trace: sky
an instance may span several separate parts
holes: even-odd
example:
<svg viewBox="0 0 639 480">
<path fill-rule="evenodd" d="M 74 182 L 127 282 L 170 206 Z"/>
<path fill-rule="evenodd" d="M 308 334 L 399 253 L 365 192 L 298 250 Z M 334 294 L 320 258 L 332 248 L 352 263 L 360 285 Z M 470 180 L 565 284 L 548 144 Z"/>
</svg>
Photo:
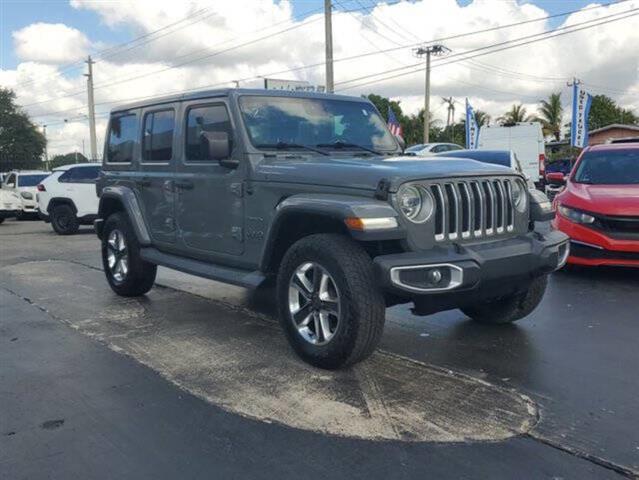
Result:
<svg viewBox="0 0 639 480">
<path fill-rule="evenodd" d="M 324 68 L 321 64 L 324 59 L 323 0 L 130 0 L 0 0 L 0 86 L 14 88 L 18 101 L 37 123 L 46 124 L 50 154 L 64 153 L 88 147 L 85 65 L 83 61 L 88 54 L 94 54 L 98 136 L 101 143 L 109 109 L 130 99 L 210 86 L 231 86 L 237 78 L 242 86 L 260 86 L 264 75 L 324 84 Z M 639 107 L 639 15 L 536 43 L 465 59 L 489 51 L 467 52 L 546 31 L 617 14 L 639 8 L 639 0 L 627 0 L 611 6 L 579 0 L 334 0 L 334 58 L 346 59 L 335 64 L 336 91 L 354 95 L 377 93 L 400 101 L 405 113 L 416 113 L 423 103 L 423 72 L 410 49 L 423 42 L 524 21 L 523 25 L 450 39 L 443 42 L 453 52 L 433 62 L 431 107 L 436 120 L 446 122 L 446 107 L 441 97 L 454 97 L 457 118 L 461 117 L 466 96 L 475 109 L 486 110 L 494 119 L 515 103 L 523 103 L 531 114 L 536 112 L 539 100 L 560 91 L 568 120 L 571 93 L 565 82 L 576 75 L 592 94 L 605 93 L 627 108 Z M 578 9 L 571 15 L 538 21 L 544 17 Z M 118 45 L 148 34 L 142 39 L 115 49 Z"/>
</svg>

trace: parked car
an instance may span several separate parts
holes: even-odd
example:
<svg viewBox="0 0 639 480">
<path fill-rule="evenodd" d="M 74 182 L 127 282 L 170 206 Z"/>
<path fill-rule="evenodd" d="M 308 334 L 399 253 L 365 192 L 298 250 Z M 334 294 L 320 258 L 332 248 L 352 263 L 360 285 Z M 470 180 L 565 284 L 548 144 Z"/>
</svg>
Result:
<svg viewBox="0 0 639 480">
<path fill-rule="evenodd" d="M 589 265 L 617 265 L 639 267 L 639 143 L 611 144 L 588 147 L 583 150 L 566 182 L 566 188 L 555 199 L 556 214 L 553 225 L 556 229 L 565 233 L 570 237 L 571 250 L 568 262 L 572 264 Z M 559 183 L 563 181 L 562 173 L 548 174 L 550 180 Z"/>
<path fill-rule="evenodd" d="M 37 185 L 37 199 L 41 218 L 46 222 L 51 224 L 54 231 L 61 235 L 68 235 L 76 233 L 81 225 L 90 225 L 97 218 L 98 206 L 98 200 L 95 184 L 101 170 L 101 165 L 93 163 L 67 165 L 54 169 L 52 174 Z"/>
<path fill-rule="evenodd" d="M 478 142 L 478 148 L 482 150 L 509 150 L 515 152 L 521 164 L 526 176 L 530 178 L 537 187 L 543 191 L 545 179 L 545 142 L 540 122 L 521 122 L 510 125 L 483 126 L 480 131 Z"/>
<path fill-rule="evenodd" d="M 2 188 L 4 182 L 4 178 L 9 174 L 0 174 L 0 223 L 3 223 L 6 219 L 10 218 L 15 217 L 19 208 L 20 200 L 16 198 L 14 194 L 7 189 Z"/>
<path fill-rule="evenodd" d="M 103 172 L 97 184 L 100 201 L 96 231 L 102 243 L 102 259 L 107 282 L 118 295 L 139 296 L 152 289 L 158 265 L 254 289 L 269 277 L 276 278 L 276 297 L 283 329 L 296 352 L 307 362 L 322 368 L 339 368 L 362 360 L 374 350 L 383 332 L 386 306 L 412 302 L 417 316 L 457 307 L 477 322 L 503 325 L 526 317 L 542 299 L 549 273 L 562 266 L 567 254 L 568 238 L 561 232 L 533 232 L 534 220 L 551 219 L 551 205 L 540 191 L 529 192 L 522 176 L 505 167 L 461 159 L 421 160 L 402 156 L 401 141 L 392 135 L 374 105 L 364 98 L 312 93 L 235 89 L 191 93 L 123 106 L 112 110 L 106 136 Z"/>
<path fill-rule="evenodd" d="M 434 154 L 464 149 L 463 147 L 456 144 L 450 143 L 429 143 L 425 144 L 420 144 L 414 145 L 405 149 L 405 153 L 410 155 L 410 154 L 418 156 L 428 156 Z"/>
<path fill-rule="evenodd" d="M 505 166 L 522 175 L 526 180 L 529 188 L 535 188 L 533 181 L 526 175 L 516 155 L 513 151 L 503 150 L 491 150 L 465 149 L 440 154 L 436 154 L 433 158 L 441 157 L 454 158 L 465 158 L 478 161 L 484 163 Z"/>
<path fill-rule="evenodd" d="M 36 198 L 36 187 L 38 183 L 48 176 L 50 172 L 35 170 L 31 171 L 11 171 L 6 177 L 2 187 L 5 192 L 5 198 L 8 198 L 12 208 L 16 208 L 15 215 L 18 218 L 35 217 L 38 213 Z"/>
</svg>

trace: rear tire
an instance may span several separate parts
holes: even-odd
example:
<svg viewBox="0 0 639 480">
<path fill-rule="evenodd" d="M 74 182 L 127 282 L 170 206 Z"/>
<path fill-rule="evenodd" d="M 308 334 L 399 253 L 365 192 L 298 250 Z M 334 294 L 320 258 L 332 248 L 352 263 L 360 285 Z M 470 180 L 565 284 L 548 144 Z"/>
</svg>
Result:
<svg viewBox="0 0 639 480">
<path fill-rule="evenodd" d="M 514 322 L 528 316 L 539 304 L 543 298 L 547 285 L 547 274 L 533 280 L 529 287 L 523 292 L 494 300 L 475 306 L 461 309 L 463 313 L 475 321 L 486 324 L 506 324 Z"/>
<path fill-rule="evenodd" d="M 54 231 L 60 235 L 71 235 L 76 233 L 79 229 L 79 223 L 76 215 L 71 206 L 64 204 L 54 206 L 51 212 L 51 224 Z"/>
<path fill-rule="evenodd" d="M 281 263 L 277 280 L 277 296 L 281 323 L 291 346 L 302 359 L 314 366 L 326 369 L 337 369 L 357 363 L 370 355 L 379 343 L 383 330 L 385 318 L 385 306 L 384 299 L 374 280 L 373 262 L 361 247 L 345 236 L 336 234 L 316 234 L 304 238 L 295 243 L 286 253 Z"/>
<path fill-rule="evenodd" d="M 5 217 L 0 217 L 0 224 L 1 224 L 5 221 Z"/>
<path fill-rule="evenodd" d="M 145 295 L 152 287 L 156 278 L 157 266 L 141 259 L 140 254 L 140 247 L 135 234 L 126 215 L 120 212 L 108 216 L 102 234 L 102 258 L 104 271 L 109 285 L 116 294 L 127 297 Z"/>
</svg>

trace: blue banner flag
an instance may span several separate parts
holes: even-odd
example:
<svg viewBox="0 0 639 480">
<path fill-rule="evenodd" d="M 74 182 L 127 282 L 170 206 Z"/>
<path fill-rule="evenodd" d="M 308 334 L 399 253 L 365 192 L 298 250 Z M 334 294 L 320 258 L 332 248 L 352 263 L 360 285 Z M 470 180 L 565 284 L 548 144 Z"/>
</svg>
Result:
<svg viewBox="0 0 639 480">
<path fill-rule="evenodd" d="M 573 85 L 572 123 L 571 126 L 571 145 L 575 147 L 584 148 L 588 143 L 588 121 L 589 113 L 592 101 L 592 96 L 580 87 L 576 80 Z"/>
<path fill-rule="evenodd" d="M 478 149 L 479 127 L 477 124 L 474 112 L 467 98 L 466 99 L 466 147 L 469 149 Z"/>
</svg>

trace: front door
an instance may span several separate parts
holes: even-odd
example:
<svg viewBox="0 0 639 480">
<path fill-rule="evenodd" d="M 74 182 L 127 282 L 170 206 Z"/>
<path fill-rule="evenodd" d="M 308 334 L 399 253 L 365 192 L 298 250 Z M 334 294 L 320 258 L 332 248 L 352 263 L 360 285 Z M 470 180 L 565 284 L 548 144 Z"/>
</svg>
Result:
<svg viewBox="0 0 639 480">
<path fill-rule="evenodd" d="M 233 145 L 234 133 L 228 107 L 225 101 L 220 99 L 205 103 L 194 103 L 185 105 L 183 118 L 184 146 L 175 181 L 176 195 L 176 213 L 179 237 L 183 248 L 195 256 L 236 255 L 243 253 L 243 168 L 234 169 L 221 165 L 219 161 L 210 158 L 206 136 L 209 132 L 226 132 L 231 140 L 231 156 L 236 155 Z"/>
</svg>

